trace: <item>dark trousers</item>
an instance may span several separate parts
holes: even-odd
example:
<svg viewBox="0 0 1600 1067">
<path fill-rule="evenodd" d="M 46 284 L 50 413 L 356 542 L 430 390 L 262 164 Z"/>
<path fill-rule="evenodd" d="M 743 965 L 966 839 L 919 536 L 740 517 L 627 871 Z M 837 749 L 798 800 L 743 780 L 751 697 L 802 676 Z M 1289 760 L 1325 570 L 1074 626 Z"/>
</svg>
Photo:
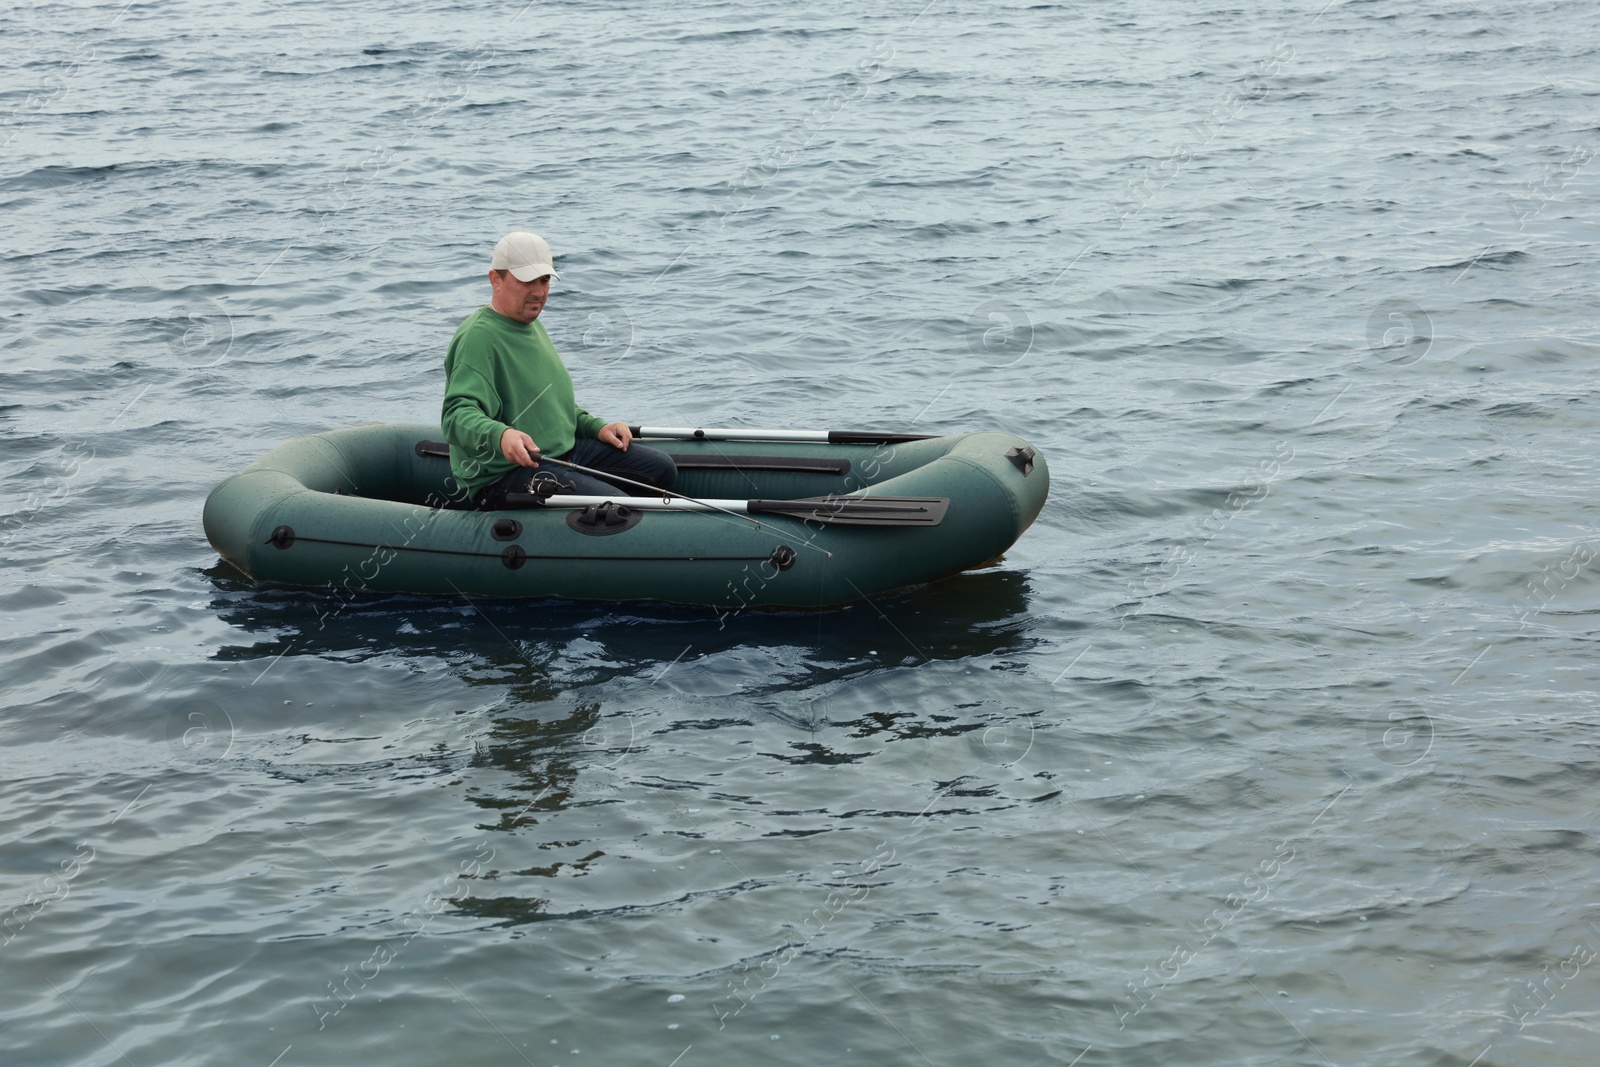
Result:
<svg viewBox="0 0 1600 1067">
<path fill-rule="evenodd" d="M 529 494 L 534 479 L 552 479 L 561 493 L 598 496 L 654 495 L 643 489 L 623 483 L 613 484 L 590 475 L 551 464 L 544 464 L 536 468 L 517 468 L 484 487 L 474 496 L 474 508 L 486 511 L 535 506 L 528 502 L 507 503 L 507 494 Z M 555 458 L 624 477 L 665 490 L 671 488 L 676 478 L 676 467 L 670 455 L 633 442 L 626 452 L 594 439 L 578 439 L 570 451 Z"/>
</svg>

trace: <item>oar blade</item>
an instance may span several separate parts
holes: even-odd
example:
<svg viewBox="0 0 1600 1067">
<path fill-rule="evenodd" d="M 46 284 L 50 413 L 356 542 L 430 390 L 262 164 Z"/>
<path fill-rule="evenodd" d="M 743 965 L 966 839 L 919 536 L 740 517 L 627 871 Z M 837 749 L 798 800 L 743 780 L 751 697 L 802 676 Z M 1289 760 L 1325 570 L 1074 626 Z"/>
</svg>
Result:
<svg viewBox="0 0 1600 1067">
<path fill-rule="evenodd" d="M 902 497 L 898 496 L 854 497 L 825 496 L 793 500 L 751 500 L 747 502 L 748 514 L 773 514 L 829 525 L 928 527 L 940 525 L 947 513 L 950 500 L 944 497 Z"/>
</svg>

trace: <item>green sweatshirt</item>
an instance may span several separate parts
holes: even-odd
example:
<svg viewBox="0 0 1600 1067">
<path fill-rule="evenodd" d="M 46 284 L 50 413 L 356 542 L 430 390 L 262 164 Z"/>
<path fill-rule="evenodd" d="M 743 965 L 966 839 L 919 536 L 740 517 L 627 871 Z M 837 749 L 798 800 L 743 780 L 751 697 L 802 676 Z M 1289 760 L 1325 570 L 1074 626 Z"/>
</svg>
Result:
<svg viewBox="0 0 1600 1067">
<path fill-rule="evenodd" d="M 541 322 L 521 324 L 485 306 L 470 315 L 455 332 L 445 358 L 446 386 L 442 412 L 443 433 L 451 446 L 451 468 L 459 485 L 472 494 L 515 467 L 499 450 L 500 437 L 509 425 L 528 434 L 545 455 L 560 456 L 572 448 L 577 437 L 595 438 L 605 421 L 576 406 L 572 381 Z"/>
</svg>

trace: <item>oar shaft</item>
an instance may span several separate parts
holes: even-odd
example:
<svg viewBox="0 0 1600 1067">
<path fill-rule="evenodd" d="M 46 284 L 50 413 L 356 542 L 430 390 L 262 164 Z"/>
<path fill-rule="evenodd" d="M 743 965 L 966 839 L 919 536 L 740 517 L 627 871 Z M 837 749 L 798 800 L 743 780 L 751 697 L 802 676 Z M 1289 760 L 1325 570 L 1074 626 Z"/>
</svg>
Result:
<svg viewBox="0 0 1600 1067">
<path fill-rule="evenodd" d="M 704 499 L 680 497 L 668 494 L 661 498 L 628 497 L 620 501 L 614 497 L 557 493 L 542 500 L 543 508 L 579 510 L 608 503 L 632 510 L 672 513 L 718 513 L 745 519 L 767 530 L 754 516 L 775 515 L 827 525 L 929 527 L 941 524 L 950 503 L 948 498 L 900 497 L 812 498 L 794 500 L 732 499 Z"/>
<path fill-rule="evenodd" d="M 641 438 L 693 441 L 739 441 L 787 443 L 869 444 L 897 443 L 929 439 L 934 435 L 877 432 L 872 431 L 665 427 L 634 426 L 629 428 L 634 437 Z"/>
<path fill-rule="evenodd" d="M 741 429 L 717 428 L 661 427 L 629 427 L 634 437 L 641 438 L 684 440 L 792 442 L 807 443 L 828 443 L 828 430 Z"/>
<path fill-rule="evenodd" d="M 767 528 L 755 515 L 774 514 L 827 524 L 919 526 L 936 526 L 942 522 L 950 502 L 946 497 L 828 497 L 791 500 L 708 500 L 673 494 L 657 487 L 560 459 L 541 457 L 540 462 L 549 462 L 601 478 L 624 482 L 661 494 L 662 499 L 630 497 L 622 506 L 644 510 L 667 510 L 716 512 L 753 523 L 759 528 Z M 544 497 L 544 505 L 581 507 L 608 502 L 612 498 L 559 494 Z M 806 540 L 801 542 L 832 556 L 826 551 Z"/>
</svg>

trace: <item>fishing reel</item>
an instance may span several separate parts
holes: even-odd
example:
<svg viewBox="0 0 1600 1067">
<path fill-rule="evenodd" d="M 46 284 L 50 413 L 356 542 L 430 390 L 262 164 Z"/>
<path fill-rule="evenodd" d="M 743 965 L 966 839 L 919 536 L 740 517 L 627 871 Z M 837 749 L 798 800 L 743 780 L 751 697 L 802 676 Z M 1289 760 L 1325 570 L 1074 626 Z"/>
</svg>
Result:
<svg viewBox="0 0 1600 1067">
<path fill-rule="evenodd" d="M 552 496 L 561 490 L 562 486 L 553 475 L 541 472 L 535 475 L 529 486 L 529 494 L 534 497 L 538 504 L 542 505 Z"/>
<path fill-rule="evenodd" d="M 505 494 L 506 503 L 516 506 L 544 506 L 551 497 L 562 490 L 562 486 L 553 475 L 542 472 L 535 474 L 530 482 L 526 492 Z"/>
</svg>

